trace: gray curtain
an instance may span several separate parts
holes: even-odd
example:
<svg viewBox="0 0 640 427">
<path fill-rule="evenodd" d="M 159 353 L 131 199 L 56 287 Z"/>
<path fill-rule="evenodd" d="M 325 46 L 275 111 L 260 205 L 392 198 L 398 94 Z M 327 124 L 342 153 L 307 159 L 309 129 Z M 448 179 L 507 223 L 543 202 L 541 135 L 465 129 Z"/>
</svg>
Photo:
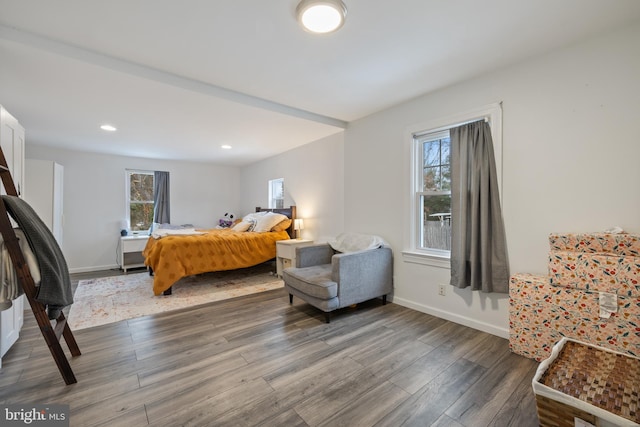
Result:
<svg viewBox="0 0 640 427">
<path fill-rule="evenodd" d="M 452 232 L 451 241 L 451 285 L 461 288 L 471 287 L 475 291 L 508 293 L 509 271 L 506 242 L 500 203 L 492 138 L 489 124 L 484 121 L 478 121 L 450 129 L 451 142 Z"/>
<path fill-rule="evenodd" d="M 154 222 L 162 224 L 165 223 L 170 223 L 170 185 L 169 172 L 155 171 L 154 174 Z"/>
</svg>

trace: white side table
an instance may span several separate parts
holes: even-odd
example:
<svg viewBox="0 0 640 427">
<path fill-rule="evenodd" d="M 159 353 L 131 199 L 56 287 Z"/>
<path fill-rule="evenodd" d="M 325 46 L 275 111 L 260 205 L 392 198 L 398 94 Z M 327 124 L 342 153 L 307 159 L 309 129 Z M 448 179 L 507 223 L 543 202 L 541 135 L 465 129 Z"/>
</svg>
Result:
<svg viewBox="0 0 640 427">
<path fill-rule="evenodd" d="M 283 273 L 283 270 L 290 267 L 295 266 L 296 251 L 296 247 L 308 246 L 314 243 L 312 240 L 298 239 L 293 239 L 289 240 L 276 241 L 276 268 L 277 276 L 281 278 Z"/>
<path fill-rule="evenodd" d="M 125 274 L 128 268 L 144 267 L 144 256 L 143 258 L 142 253 L 150 236 L 146 235 L 131 235 L 129 236 L 124 236 L 120 237 L 121 250 L 120 253 L 120 264 Z"/>
</svg>

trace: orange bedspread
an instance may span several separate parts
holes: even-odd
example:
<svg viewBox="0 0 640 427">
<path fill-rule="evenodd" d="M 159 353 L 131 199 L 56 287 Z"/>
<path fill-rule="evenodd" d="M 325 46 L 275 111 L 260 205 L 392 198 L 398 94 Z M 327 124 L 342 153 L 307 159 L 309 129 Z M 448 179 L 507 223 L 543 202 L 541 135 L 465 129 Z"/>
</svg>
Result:
<svg viewBox="0 0 640 427">
<path fill-rule="evenodd" d="M 153 269 L 154 277 L 153 291 L 155 295 L 160 295 L 183 277 L 208 272 L 230 270 L 254 266 L 276 257 L 276 241 L 290 239 L 286 231 L 257 233 L 253 232 L 236 232 L 229 229 L 213 229 L 202 235 L 178 236 L 168 236 L 158 239 L 150 238 L 143 252 L 146 265 Z"/>
</svg>

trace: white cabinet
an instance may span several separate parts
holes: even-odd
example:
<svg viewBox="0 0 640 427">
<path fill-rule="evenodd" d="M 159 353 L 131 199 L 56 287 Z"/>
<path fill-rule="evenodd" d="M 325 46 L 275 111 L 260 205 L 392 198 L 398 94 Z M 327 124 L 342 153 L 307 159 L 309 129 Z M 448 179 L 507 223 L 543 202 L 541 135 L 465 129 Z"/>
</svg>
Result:
<svg viewBox="0 0 640 427">
<path fill-rule="evenodd" d="M 124 236 L 120 238 L 121 241 L 120 264 L 125 274 L 128 268 L 144 267 L 144 257 L 141 255 L 146 245 L 149 237 L 148 235 L 133 235 L 131 236 Z"/>
<path fill-rule="evenodd" d="M 25 186 L 24 199 L 26 200 L 52 232 L 59 245 L 62 246 L 63 240 L 63 194 L 64 166 L 49 160 L 26 159 Z"/>
<path fill-rule="evenodd" d="M 24 179 L 24 155 L 25 131 L 18 121 L 0 105 L 0 145 L 13 179 L 18 195 L 22 194 Z M 0 359 L 17 340 L 24 321 L 24 301 L 25 297 L 21 296 L 13 301 L 12 307 L 6 310 L 0 311 Z M 2 195 L 7 193 L 2 185 Z"/>
<path fill-rule="evenodd" d="M 282 277 L 283 270 L 290 267 L 295 267 L 296 259 L 296 248 L 313 244 L 313 240 L 295 239 L 290 240 L 282 240 L 276 242 L 276 271 L 278 277 Z"/>
</svg>

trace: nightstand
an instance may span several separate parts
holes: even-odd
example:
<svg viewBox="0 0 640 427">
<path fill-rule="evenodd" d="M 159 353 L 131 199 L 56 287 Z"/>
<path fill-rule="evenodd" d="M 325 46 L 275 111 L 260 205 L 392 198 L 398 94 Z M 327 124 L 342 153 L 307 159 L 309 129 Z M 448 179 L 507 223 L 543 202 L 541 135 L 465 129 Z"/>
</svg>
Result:
<svg viewBox="0 0 640 427">
<path fill-rule="evenodd" d="M 144 267 L 144 257 L 142 256 L 142 252 L 146 246 L 149 236 L 150 235 L 132 235 L 128 236 L 124 236 L 120 237 L 120 265 L 125 274 L 128 268 Z"/>
<path fill-rule="evenodd" d="M 314 243 L 312 240 L 298 239 L 292 239 L 290 240 L 282 240 L 276 242 L 276 268 L 277 276 L 281 278 L 284 269 L 295 266 L 296 251 L 296 247 L 301 247 L 310 245 Z"/>
</svg>

